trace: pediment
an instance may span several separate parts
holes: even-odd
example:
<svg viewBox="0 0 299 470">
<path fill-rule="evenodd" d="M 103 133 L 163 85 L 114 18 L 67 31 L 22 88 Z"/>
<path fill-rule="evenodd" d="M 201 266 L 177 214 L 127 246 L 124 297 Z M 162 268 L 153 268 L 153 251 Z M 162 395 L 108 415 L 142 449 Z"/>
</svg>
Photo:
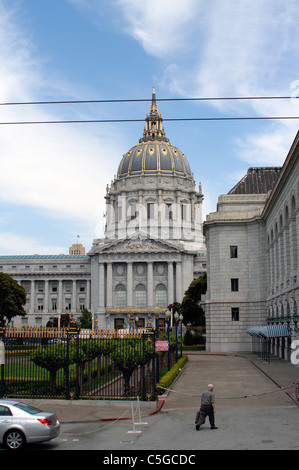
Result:
<svg viewBox="0 0 299 470">
<path fill-rule="evenodd" d="M 94 246 L 93 254 L 98 253 L 164 253 L 179 252 L 184 251 L 179 247 L 174 244 L 161 240 L 154 239 L 146 237 L 138 236 L 133 237 L 114 241 L 108 241 L 103 244 L 100 244 L 98 247 Z"/>
</svg>

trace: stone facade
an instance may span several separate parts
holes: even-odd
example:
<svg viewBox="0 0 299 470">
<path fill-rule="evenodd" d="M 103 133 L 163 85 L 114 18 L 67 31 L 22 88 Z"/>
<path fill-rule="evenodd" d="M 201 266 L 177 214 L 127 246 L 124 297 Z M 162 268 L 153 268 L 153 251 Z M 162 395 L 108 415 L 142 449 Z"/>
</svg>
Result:
<svg viewBox="0 0 299 470">
<path fill-rule="evenodd" d="M 27 300 L 25 308 L 28 314 L 24 317 L 16 317 L 13 322 L 15 326 L 45 326 L 49 320 L 58 319 L 58 324 L 60 324 L 60 318 L 63 313 L 72 313 L 77 314 L 85 308 L 90 309 L 91 303 L 91 280 L 90 257 L 81 255 L 74 255 L 40 256 L 36 255 L 28 256 L 0 256 L 0 271 L 7 273 L 20 283 L 25 289 L 27 293 Z"/>
<path fill-rule="evenodd" d="M 298 313 L 298 287 L 299 186 L 298 135 L 297 135 L 282 168 L 261 168 L 249 169 L 248 173 L 230 193 L 219 197 L 217 211 L 208 215 L 204 226 L 207 248 L 207 265 L 208 289 L 204 299 L 207 327 L 207 350 L 217 352 L 251 350 L 252 340 L 245 331 L 251 326 L 262 325 L 273 322 L 283 323 L 287 320 L 291 324 L 294 338 L 298 336 L 296 317 Z"/>
</svg>

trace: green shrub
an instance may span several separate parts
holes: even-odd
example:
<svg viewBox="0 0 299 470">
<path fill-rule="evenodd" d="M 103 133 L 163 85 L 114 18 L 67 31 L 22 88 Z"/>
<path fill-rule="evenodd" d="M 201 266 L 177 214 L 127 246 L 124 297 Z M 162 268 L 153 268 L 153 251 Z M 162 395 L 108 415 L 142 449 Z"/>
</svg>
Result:
<svg viewBox="0 0 299 470">
<path fill-rule="evenodd" d="M 186 355 L 182 355 L 184 356 L 180 359 L 178 361 L 170 370 L 170 371 L 165 374 L 157 385 L 157 391 L 158 395 L 165 393 L 164 387 L 165 388 L 169 388 L 170 386 L 173 382 L 175 378 L 179 375 L 180 371 L 184 366 L 188 360 L 188 356 Z M 160 386 L 164 388 L 162 388 L 158 387 Z"/>
</svg>

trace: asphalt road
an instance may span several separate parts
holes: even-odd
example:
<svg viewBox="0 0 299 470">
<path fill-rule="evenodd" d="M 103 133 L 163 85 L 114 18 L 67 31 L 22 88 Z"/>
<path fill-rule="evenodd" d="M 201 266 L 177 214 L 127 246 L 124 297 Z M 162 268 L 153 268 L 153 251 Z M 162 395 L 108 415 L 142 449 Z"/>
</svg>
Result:
<svg viewBox="0 0 299 470">
<path fill-rule="evenodd" d="M 121 420 L 116 407 L 114 418 L 109 421 L 105 421 L 62 423 L 60 436 L 51 442 L 28 447 L 28 451 L 33 450 L 81 450 L 98 451 L 99 462 L 106 463 L 104 459 L 116 459 L 122 456 L 134 456 L 145 463 L 149 455 L 163 455 L 168 452 L 183 456 L 187 453 L 199 457 L 201 450 L 299 450 L 299 407 L 294 398 L 294 383 L 299 382 L 299 368 L 278 361 L 268 364 L 236 355 L 206 355 L 189 355 L 189 361 L 168 395 L 160 412 L 149 416 L 145 414 L 140 418 L 136 416 L 135 421 L 142 424 L 136 424 L 130 419 Z M 201 392 L 205 390 L 207 383 L 215 383 L 216 409 L 216 424 L 220 429 L 211 430 L 207 422 L 199 431 L 195 431 L 194 420 L 199 404 Z M 125 463 L 131 467 L 138 464 L 131 461 Z M 159 463 L 152 459 L 151 465 Z M 280 389 L 282 385 L 288 389 Z M 115 460 L 114 464 L 122 463 Z"/>
</svg>

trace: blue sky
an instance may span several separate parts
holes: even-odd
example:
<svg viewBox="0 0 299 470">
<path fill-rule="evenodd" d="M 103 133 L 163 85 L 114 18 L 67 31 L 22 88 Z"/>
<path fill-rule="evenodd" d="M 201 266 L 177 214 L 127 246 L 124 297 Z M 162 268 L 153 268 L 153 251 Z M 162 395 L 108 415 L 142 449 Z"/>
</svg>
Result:
<svg viewBox="0 0 299 470">
<path fill-rule="evenodd" d="M 287 100 L 158 102 L 163 118 L 299 116 L 297 100 L 299 93 L 299 5 L 297 1 L 267 0 L 162 0 L 158 2 L 133 0 L 0 0 L 0 103 L 68 100 L 150 99 L 154 84 L 158 98 L 273 96 L 293 96 Z M 68 247 L 78 239 L 89 249 L 93 239 L 102 235 L 106 185 L 113 179 L 123 154 L 138 142 L 145 125 L 141 122 L 130 123 L 102 123 L 23 125 L 0 125 L 0 254 L 47 254 L 68 253 Z M 298 120 L 223 121 L 181 121 L 164 123 L 167 136 L 188 158 L 197 184 L 201 181 L 204 195 L 204 215 L 216 210 L 218 196 L 228 192 L 251 166 L 281 166 L 298 130 Z M 0 106 L 0 122 L 26 121 L 113 119 L 143 119 L 150 106 L 147 102 L 130 103 Z"/>
</svg>

